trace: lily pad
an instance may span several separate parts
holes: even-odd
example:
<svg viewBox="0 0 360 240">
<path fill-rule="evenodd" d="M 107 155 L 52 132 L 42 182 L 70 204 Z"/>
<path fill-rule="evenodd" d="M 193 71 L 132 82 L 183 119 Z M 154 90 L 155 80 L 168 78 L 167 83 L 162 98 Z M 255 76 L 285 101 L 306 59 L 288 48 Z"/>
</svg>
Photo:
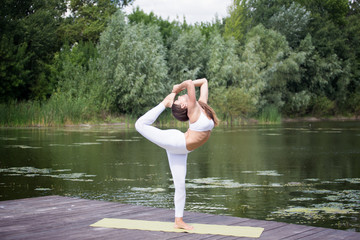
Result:
<svg viewBox="0 0 360 240">
<path fill-rule="evenodd" d="M 158 192 L 162 192 L 167 191 L 163 188 L 150 188 L 152 187 L 144 188 L 135 187 L 131 188 L 132 191 L 141 192 L 151 192 L 153 193 Z"/>
<path fill-rule="evenodd" d="M 279 174 L 276 170 L 268 170 L 264 171 L 257 171 L 257 175 L 264 176 L 283 176 L 283 174 Z"/>
</svg>

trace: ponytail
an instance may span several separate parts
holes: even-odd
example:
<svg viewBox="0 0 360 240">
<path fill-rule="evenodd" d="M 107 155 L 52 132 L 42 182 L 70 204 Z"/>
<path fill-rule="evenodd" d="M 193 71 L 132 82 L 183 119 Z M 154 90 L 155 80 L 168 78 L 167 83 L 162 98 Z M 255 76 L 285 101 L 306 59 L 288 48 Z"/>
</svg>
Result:
<svg viewBox="0 0 360 240">
<path fill-rule="evenodd" d="M 217 126 L 219 125 L 219 120 L 216 115 L 215 111 L 207 104 L 201 101 L 198 101 L 198 102 L 202 108 L 203 108 L 206 113 L 206 115 L 210 117 L 214 122 L 214 125 Z"/>
</svg>

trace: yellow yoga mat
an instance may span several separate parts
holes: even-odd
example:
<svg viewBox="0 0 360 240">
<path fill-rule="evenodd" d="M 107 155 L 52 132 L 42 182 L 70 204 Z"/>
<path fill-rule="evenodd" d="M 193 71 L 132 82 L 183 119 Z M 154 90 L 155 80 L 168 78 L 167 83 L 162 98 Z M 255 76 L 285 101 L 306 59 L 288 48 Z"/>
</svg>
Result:
<svg viewBox="0 0 360 240">
<path fill-rule="evenodd" d="M 244 237 L 259 238 L 262 233 L 264 229 L 257 227 L 232 226 L 222 225 L 198 224 L 188 223 L 195 228 L 192 230 L 174 229 L 174 222 L 147 221 L 141 220 L 118 219 L 110 218 L 105 218 L 89 226 L 95 227 L 114 228 L 118 228 L 138 230 L 157 231 L 172 232 L 185 232 L 197 234 L 223 235 L 228 236 Z"/>
</svg>

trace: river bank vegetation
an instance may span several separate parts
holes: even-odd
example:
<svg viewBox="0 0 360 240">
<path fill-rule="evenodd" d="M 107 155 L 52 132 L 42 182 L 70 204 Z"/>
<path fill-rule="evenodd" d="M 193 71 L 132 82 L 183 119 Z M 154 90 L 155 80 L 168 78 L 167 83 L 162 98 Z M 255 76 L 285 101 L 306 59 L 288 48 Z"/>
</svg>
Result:
<svg viewBox="0 0 360 240">
<path fill-rule="evenodd" d="M 165 20 L 151 13 L 147 14 L 138 8 L 128 15 L 123 14 L 122 8 L 134 1 L 86 0 L 40 0 L 22 1 L 8 0 L 1 6 L 0 53 L 0 126 L 43 126 L 120 121 L 131 121 L 162 100 L 171 90 L 173 85 L 187 79 L 205 78 L 209 79 L 210 97 L 209 102 L 224 123 L 243 122 L 251 117 L 263 122 L 278 122 L 282 117 L 296 117 L 311 116 L 320 117 L 360 115 L 360 24 L 360 5 L 359 1 L 339 0 L 298 0 L 294 1 L 278 0 L 234 0 L 230 6 L 228 16 L 223 19 L 216 18 L 210 23 L 187 24 L 186 20 L 174 21 Z M 166 115 L 164 121 L 172 119 Z"/>
</svg>

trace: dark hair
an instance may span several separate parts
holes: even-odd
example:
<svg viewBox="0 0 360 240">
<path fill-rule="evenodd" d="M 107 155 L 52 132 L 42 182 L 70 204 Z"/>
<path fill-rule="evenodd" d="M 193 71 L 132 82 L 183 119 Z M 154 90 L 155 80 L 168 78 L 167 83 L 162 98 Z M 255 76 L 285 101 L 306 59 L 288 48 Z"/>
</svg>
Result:
<svg viewBox="0 0 360 240">
<path fill-rule="evenodd" d="M 175 118 L 180 121 L 188 121 L 189 119 L 187 113 L 188 113 L 187 108 L 181 108 L 181 105 L 179 104 L 173 104 L 172 107 L 172 113 Z"/>
<path fill-rule="evenodd" d="M 173 104 L 172 107 L 172 113 L 175 118 L 180 121 L 188 121 L 189 119 L 187 113 L 188 113 L 187 108 L 181 108 L 181 105 L 179 104 Z M 199 105 L 203 108 L 206 113 L 206 115 L 210 117 L 214 122 L 214 125 L 218 127 L 219 121 L 214 110 L 207 104 L 201 101 L 198 101 Z"/>
<path fill-rule="evenodd" d="M 214 122 L 214 125 L 218 127 L 219 121 L 215 112 L 209 105 L 201 101 L 198 101 L 198 102 L 202 108 L 203 108 L 206 113 L 206 115 L 210 117 Z"/>
</svg>

